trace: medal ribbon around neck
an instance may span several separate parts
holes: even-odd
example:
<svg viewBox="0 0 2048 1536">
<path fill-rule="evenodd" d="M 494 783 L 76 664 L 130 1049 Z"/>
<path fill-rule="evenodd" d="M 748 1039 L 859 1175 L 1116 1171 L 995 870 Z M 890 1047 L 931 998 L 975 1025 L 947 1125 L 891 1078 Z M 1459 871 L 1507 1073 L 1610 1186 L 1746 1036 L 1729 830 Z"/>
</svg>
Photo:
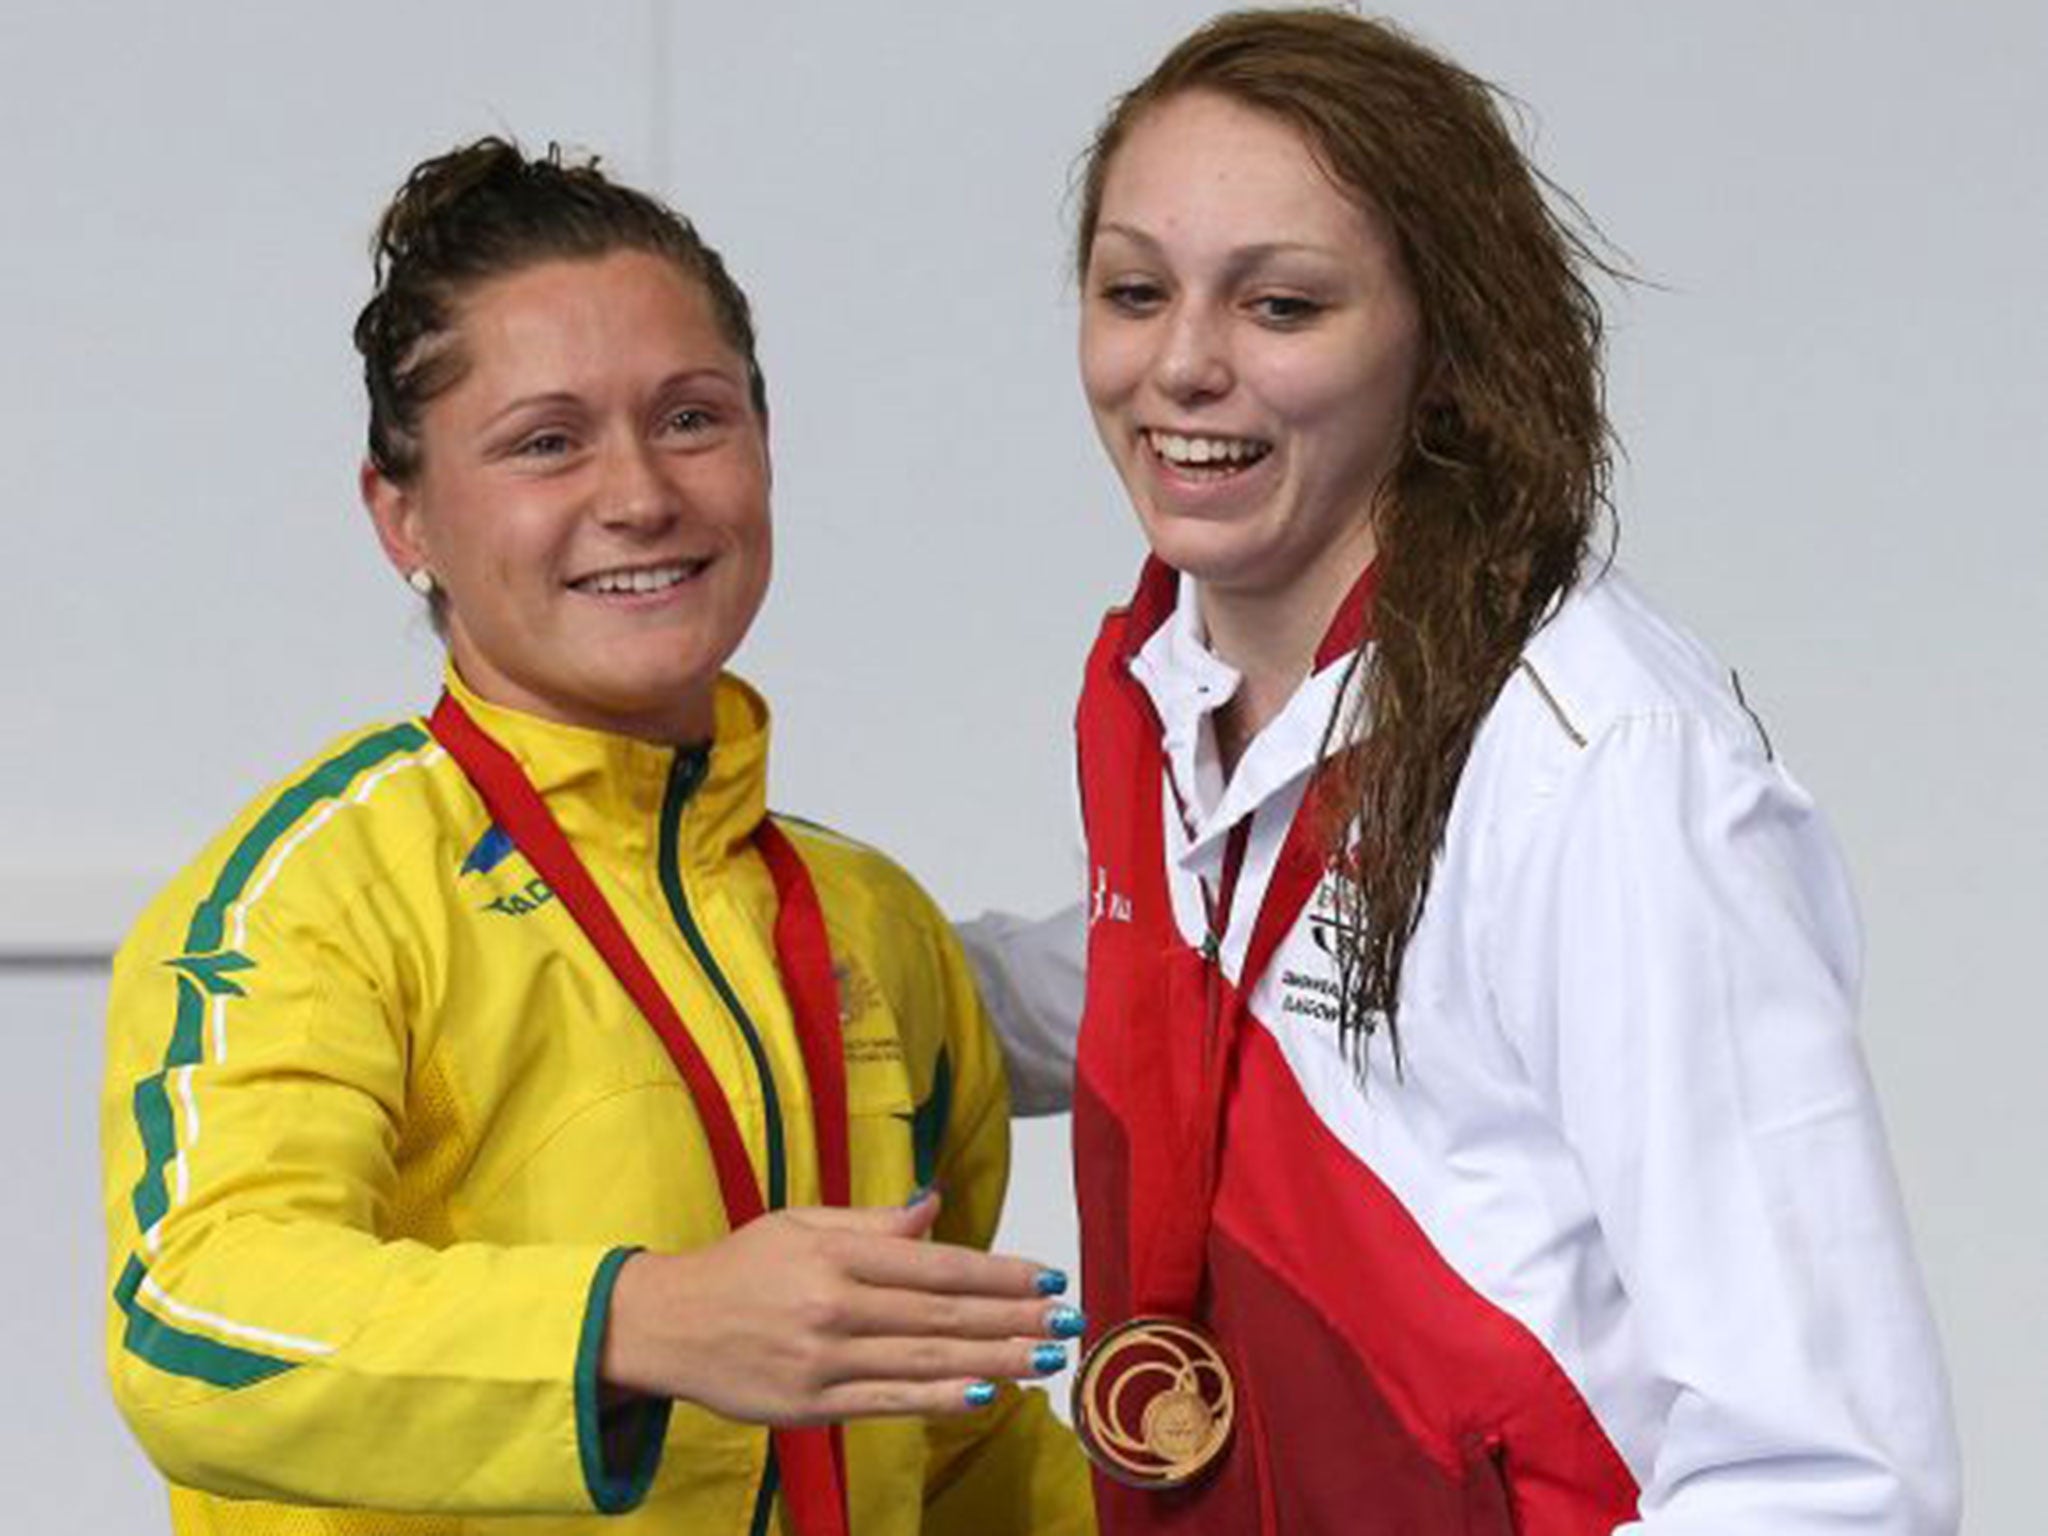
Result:
<svg viewBox="0 0 2048 1536">
<path fill-rule="evenodd" d="M 1193 965 L 1201 972 L 1203 1030 L 1192 1102 L 1176 1090 L 1176 1074 L 1161 1060 L 1127 1074 L 1136 1125 L 1161 1141 L 1145 1160 L 1158 1180 L 1136 1188 L 1141 1147 L 1133 1146 L 1130 1247 L 1136 1315 L 1101 1336 L 1083 1358 L 1075 1379 L 1073 1409 L 1083 1448 L 1106 1476 L 1141 1489 L 1169 1489 L 1195 1482 L 1223 1456 L 1235 1425 L 1236 1397 L 1232 1373 L 1216 1342 L 1194 1321 L 1206 1281 L 1207 1246 L 1223 1150 L 1223 1122 L 1253 993 L 1329 867 L 1324 841 L 1323 802 L 1333 763 L 1317 766 L 1285 835 L 1263 894 L 1235 987 L 1222 974 L 1221 949 L 1229 930 L 1253 819 L 1241 819 L 1228 835 L 1216 892 L 1201 885 L 1208 932 L 1199 953 L 1177 948 L 1158 962 L 1164 975 L 1154 1027 L 1178 1028 L 1185 1014 L 1170 1004 Z M 1362 643 L 1377 573 L 1370 566 L 1352 590 L 1314 660 L 1318 670 Z M 1184 827 L 1189 817 L 1162 750 L 1136 756 L 1139 815 L 1160 813 L 1162 785 L 1172 790 Z M 1151 703 L 1132 680 L 1131 687 L 1148 711 Z"/>
<path fill-rule="evenodd" d="M 659 1037 L 691 1095 L 709 1145 L 729 1227 L 735 1230 L 765 1213 L 765 1204 L 737 1120 L 705 1056 L 519 761 L 445 691 L 428 721 L 431 731 L 475 788 L 490 815 L 544 879 Z M 768 868 L 778 900 L 774 940 L 778 968 L 795 1020 L 812 1099 L 822 1198 L 827 1205 L 845 1206 L 850 1201 L 850 1156 L 845 1071 L 840 1037 L 838 992 L 821 905 L 800 855 L 782 830 L 765 815 L 752 834 L 752 844 Z M 842 1435 L 837 1425 L 771 1430 L 786 1509 L 799 1536 L 847 1536 Z"/>
</svg>

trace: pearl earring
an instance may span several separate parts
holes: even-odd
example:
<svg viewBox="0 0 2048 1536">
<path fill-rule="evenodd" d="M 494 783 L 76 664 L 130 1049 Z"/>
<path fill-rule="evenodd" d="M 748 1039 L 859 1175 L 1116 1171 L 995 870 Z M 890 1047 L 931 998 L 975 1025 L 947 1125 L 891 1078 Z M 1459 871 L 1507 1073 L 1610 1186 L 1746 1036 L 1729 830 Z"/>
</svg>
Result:
<svg viewBox="0 0 2048 1536">
<path fill-rule="evenodd" d="M 407 584 L 414 592 L 423 597 L 431 597 L 435 590 L 435 582 L 431 573 L 423 566 L 412 569 L 406 577 Z"/>
</svg>

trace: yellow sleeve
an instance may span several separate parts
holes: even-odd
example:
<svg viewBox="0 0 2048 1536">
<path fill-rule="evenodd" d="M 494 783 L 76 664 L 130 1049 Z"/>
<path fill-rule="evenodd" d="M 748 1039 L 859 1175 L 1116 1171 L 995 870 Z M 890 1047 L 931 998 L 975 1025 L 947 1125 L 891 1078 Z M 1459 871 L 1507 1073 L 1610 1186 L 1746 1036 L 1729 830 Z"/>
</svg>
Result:
<svg viewBox="0 0 2048 1536">
<path fill-rule="evenodd" d="M 1096 1529 L 1088 1471 L 1072 1432 L 1051 1413 L 1044 1390 L 1006 1386 L 990 1408 L 929 1423 L 925 1530 L 938 1536 L 996 1536 L 1011 1532 L 1048 1536 L 1090 1536 Z M 938 1133 L 937 1180 L 945 1197 L 935 1236 L 987 1249 L 994 1237 L 1007 1184 L 1009 1153 L 1009 1101 L 994 1033 L 974 987 L 965 958 L 947 931 L 939 939 L 950 1081 L 945 1123 Z"/>
<path fill-rule="evenodd" d="M 189 871 L 124 946 L 113 975 L 102 1129 L 110 1251 L 107 1356 L 115 1399 L 139 1441 L 173 1482 L 234 1497 L 436 1511 L 575 1511 L 628 1509 L 644 1496 L 660 1452 L 667 1405 L 645 1405 L 623 1472 L 606 1465 L 595 1372 L 612 1280 L 625 1252 L 591 1245 L 432 1246 L 386 1238 L 415 1040 L 397 1003 L 393 964 L 362 902 L 272 890 L 255 913 L 223 923 L 223 891 L 238 877 L 234 857 Z"/>
</svg>

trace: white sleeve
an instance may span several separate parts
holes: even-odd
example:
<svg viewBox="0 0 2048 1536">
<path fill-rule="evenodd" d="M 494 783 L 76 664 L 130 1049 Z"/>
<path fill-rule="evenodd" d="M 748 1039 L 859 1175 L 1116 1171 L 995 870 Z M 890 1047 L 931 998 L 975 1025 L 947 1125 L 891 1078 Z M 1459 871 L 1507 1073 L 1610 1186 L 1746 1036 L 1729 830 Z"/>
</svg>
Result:
<svg viewBox="0 0 2048 1536">
<path fill-rule="evenodd" d="M 1044 919 L 1028 920 L 1004 913 L 987 913 L 972 921 L 956 924 L 955 932 L 973 967 L 982 998 L 995 1023 L 1008 1073 L 1013 1113 L 1020 1115 L 1062 1114 L 1071 1106 L 1075 1052 L 1084 995 L 1086 928 L 1082 906 L 1077 903 Z"/>
<path fill-rule="evenodd" d="M 1946 1382 L 1866 1068 L 1854 1036 L 1861 940 L 1841 863 L 1811 801 L 1761 747 L 1678 713 L 1624 719 L 1585 749 L 1511 874 L 1495 916 L 1501 1014 L 1583 1168 L 1646 1360 L 1672 1394 L 1672 1408 L 1641 1491 L 1640 1516 L 1616 1536 L 1940 1536 L 1958 1528 L 1959 1477 Z"/>
</svg>

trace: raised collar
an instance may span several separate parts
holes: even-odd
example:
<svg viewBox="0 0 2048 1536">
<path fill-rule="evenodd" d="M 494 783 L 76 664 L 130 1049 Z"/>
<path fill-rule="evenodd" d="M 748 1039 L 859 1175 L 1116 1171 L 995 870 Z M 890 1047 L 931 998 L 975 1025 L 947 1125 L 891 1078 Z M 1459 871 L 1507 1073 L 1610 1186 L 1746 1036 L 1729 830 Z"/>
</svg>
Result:
<svg viewBox="0 0 2048 1536">
<path fill-rule="evenodd" d="M 1341 698 L 1359 675 L 1352 658 L 1369 631 L 1369 613 L 1377 572 L 1369 566 L 1349 594 L 1316 652 L 1315 669 L 1246 748 L 1226 783 L 1216 745 L 1214 714 L 1237 692 L 1242 675 L 1210 650 L 1200 616 L 1197 583 L 1151 560 L 1130 606 L 1126 648 L 1128 670 L 1149 696 L 1160 723 L 1162 751 L 1192 832 L 1188 855 L 1197 858 L 1235 824 L 1307 774 L 1319 760 Z"/>
<path fill-rule="evenodd" d="M 713 739 L 707 744 L 678 747 L 554 721 L 482 700 L 464 681 L 450 662 L 443 683 L 475 720 L 517 759 L 573 843 L 580 848 L 612 848 L 633 859 L 647 855 L 657 846 L 664 815 L 677 816 L 677 852 L 686 867 L 708 867 L 721 863 L 749 839 L 765 814 L 769 715 L 764 699 L 731 673 L 721 675 L 715 689 Z"/>
</svg>

